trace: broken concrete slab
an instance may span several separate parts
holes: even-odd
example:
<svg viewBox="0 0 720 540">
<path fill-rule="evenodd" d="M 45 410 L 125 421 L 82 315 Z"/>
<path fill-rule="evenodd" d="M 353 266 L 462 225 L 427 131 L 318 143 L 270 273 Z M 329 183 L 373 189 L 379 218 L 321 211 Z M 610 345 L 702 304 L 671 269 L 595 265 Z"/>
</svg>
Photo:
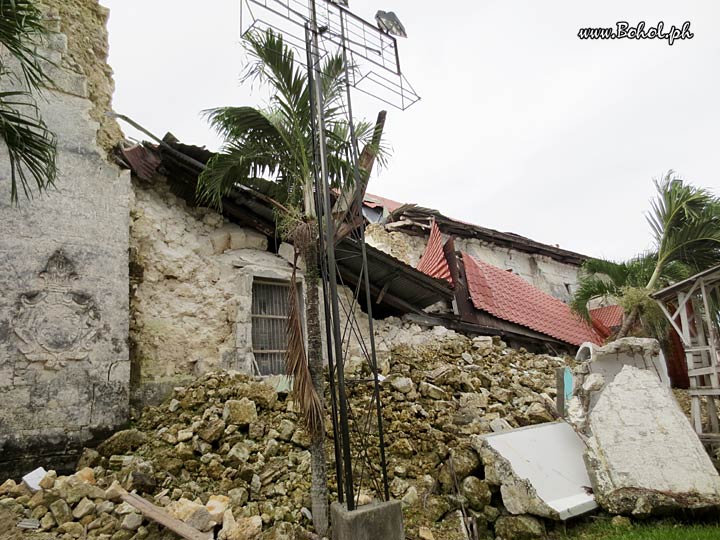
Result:
<svg viewBox="0 0 720 540">
<path fill-rule="evenodd" d="M 576 355 L 576 361 L 582 362 L 581 367 L 586 367 L 589 374 L 597 373 L 602 376 L 606 384 L 610 383 L 626 364 L 638 368 L 652 371 L 666 386 L 670 386 L 666 363 L 661 349 L 657 340 L 649 338 L 626 337 L 619 339 L 600 347 L 592 343 L 585 343 L 581 346 Z"/>
<path fill-rule="evenodd" d="M 564 520 L 594 510 L 597 506 L 592 495 L 587 492 L 590 482 L 583 460 L 585 444 L 569 424 L 563 422 L 555 422 L 475 437 L 472 444 L 481 455 L 485 468 L 486 481 L 500 486 L 503 504 L 511 514 L 531 514 L 558 520 Z"/>
<path fill-rule="evenodd" d="M 671 391 L 650 371 L 626 365 L 601 393 L 595 406 L 588 415 L 588 427 L 591 433 L 585 458 L 597 502 L 611 513 L 645 516 L 687 509 L 706 509 L 720 506 L 720 477 L 689 422 L 677 404 Z"/>
<path fill-rule="evenodd" d="M 579 363 L 573 371 L 573 386 L 572 397 L 567 403 L 567 417 L 571 424 L 583 433 L 587 432 L 587 415 L 593 409 L 603 390 L 617 375 L 626 364 L 652 373 L 665 386 L 670 387 L 665 360 L 657 339 L 629 337 L 617 340 L 600 347 L 591 343 L 586 343 L 581 346 L 576 356 Z"/>
</svg>

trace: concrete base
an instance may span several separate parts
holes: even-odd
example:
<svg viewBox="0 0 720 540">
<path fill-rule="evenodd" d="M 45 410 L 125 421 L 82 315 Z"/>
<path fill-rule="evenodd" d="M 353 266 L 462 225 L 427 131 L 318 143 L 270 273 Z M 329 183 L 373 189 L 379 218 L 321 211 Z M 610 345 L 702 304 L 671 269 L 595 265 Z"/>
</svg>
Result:
<svg viewBox="0 0 720 540">
<path fill-rule="evenodd" d="M 393 500 L 388 502 L 378 502 L 362 506 L 352 511 L 348 511 L 345 505 L 337 502 L 331 504 L 332 540 L 404 540 L 404 532 L 401 505 L 400 501 Z"/>
</svg>

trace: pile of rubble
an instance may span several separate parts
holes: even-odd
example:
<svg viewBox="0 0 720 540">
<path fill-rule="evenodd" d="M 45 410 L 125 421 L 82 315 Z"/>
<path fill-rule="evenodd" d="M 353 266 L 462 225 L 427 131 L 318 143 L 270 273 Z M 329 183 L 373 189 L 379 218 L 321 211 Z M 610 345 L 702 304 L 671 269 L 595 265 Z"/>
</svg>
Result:
<svg viewBox="0 0 720 540">
<path fill-rule="evenodd" d="M 554 421 L 555 369 L 564 366 L 568 360 L 507 348 L 501 340 L 484 337 L 468 338 L 436 327 L 433 338 L 415 346 L 399 345 L 392 350 L 390 373 L 383 383 L 384 424 L 391 495 L 403 502 L 406 536 L 410 538 L 460 539 L 465 537 L 461 530 L 460 513 L 473 518 L 478 528 L 486 534 L 494 530 L 502 537 L 514 537 L 509 533 L 514 527 L 531 528 L 540 534 L 542 523 L 530 517 L 508 516 L 500 501 L 499 486 L 486 481 L 484 467 L 477 448 L 476 435 Z M 367 389 L 356 389 L 349 393 L 356 415 L 363 418 L 370 404 Z M 376 440 L 370 435 L 366 446 L 373 462 L 379 463 Z"/>
<path fill-rule="evenodd" d="M 0 486 L 0 510 L 13 510 L 37 538 L 92 538 L 116 540 L 175 537 L 119 496 L 125 491 L 134 491 L 199 531 L 216 532 L 218 538 L 290 539 L 311 526 L 309 439 L 291 397 L 265 381 L 230 372 L 208 373 L 189 386 L 176 389 L 162 405 L 146 409 L 133 429 L 119 432 L 95 449 L 86 449 L 73 476 L 58 476 L 51 470 L 40 482 L 36 493 L 10 480 Z M 449 540 L 465 538 L 460 526 L 460 512 L 473 519 L 482 536 L 496 534 L 498 538 L 533 537 L 543 534 L 543 521 L 529 516 L 512 516 L 503 508 L 498 487 L 485 479 L 483 466 L 472 436 L 510 428 L 552 421 L 556 368 L 566 364 L 563 359 L 506 348 L 500 340 L 483 337 L 470 339 L 438 327 L 413 341 L 420 345 L 397 345 L 392 351 L 383 383 L 384 420 L 391 493 L 403 504 L 406 538 Z M 369 384 L 350 384 L 351 405 L 357 414 L 370 407 Z M 366 483 L 361 493 L 362 501 L 380 497 Z M 332 461 L 332 438 L 328 433 L 327 456 Z M 356 377 L 361 381 L 364 368 L 357 366 Z M 402 331 L 417 334 L 422 332 L 408 327 Z"/>
</svg>

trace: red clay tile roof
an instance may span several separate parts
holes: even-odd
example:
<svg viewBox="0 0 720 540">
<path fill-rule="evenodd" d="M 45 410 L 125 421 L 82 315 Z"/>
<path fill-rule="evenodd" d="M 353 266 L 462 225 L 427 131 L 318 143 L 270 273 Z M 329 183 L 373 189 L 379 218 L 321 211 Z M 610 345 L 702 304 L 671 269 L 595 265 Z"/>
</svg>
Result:
<svg viewBox="0 0 720 540">
<path fill-rule="evenodd" d="M 609 337 L 612 333 L 613 329 L 621 326 L 624 318 L 624 310 L 622 306 L 615 305 L 611 306 L 606 306 L 590 310 L 591 321 L 593 326 L 599 334 L 605 338 Z"/>
<path fill-rule="evenodd" d="M 471 299 L 475 308 L 489 313 L 498 318 L 521 325 L 564 342 L 578 346 L 585 342 L 601 343 L 602 339 L 592 327 L 571 311 L 568 305 L 538 289 L 512 273 L 475 259 L 467 253 L 463 253 L 463 260 Z"/>
<path fill-rule="evenodd" d="M 448 263 L 444 253 L 442 237 L 440 230 L 435 221 L 433 221 L 427 245 L 425 250 L 417 266 L 417 269 L 432 277 L 446 280 L 452 284 L 452 279 Z"/>
<path fill-rule="evenodd" d="M 590 310 L 591 319 L 596 320 L 610 328 L 621 326 L 624 318 L 624 310 L 622 306 L 616 305 L 612 305 L 610 306 L 606 306 Z"/>
</svg>

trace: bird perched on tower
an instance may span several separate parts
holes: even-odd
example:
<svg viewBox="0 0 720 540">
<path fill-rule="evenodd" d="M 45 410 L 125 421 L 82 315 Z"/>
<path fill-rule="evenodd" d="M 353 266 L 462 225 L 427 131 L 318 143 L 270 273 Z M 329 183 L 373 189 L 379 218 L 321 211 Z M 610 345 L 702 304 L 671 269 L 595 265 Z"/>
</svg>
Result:
<svg viewBox="0 0 720 540">
<path fill-rule="evenodd" d="M 380 10 L 378 10 L 375 16 L 378 28 L 388 34 L 395 35 L 401 37 L 407 37 L 407 35 L 404 27 L 394 12 L 387 12 Z"/>
</svg>

